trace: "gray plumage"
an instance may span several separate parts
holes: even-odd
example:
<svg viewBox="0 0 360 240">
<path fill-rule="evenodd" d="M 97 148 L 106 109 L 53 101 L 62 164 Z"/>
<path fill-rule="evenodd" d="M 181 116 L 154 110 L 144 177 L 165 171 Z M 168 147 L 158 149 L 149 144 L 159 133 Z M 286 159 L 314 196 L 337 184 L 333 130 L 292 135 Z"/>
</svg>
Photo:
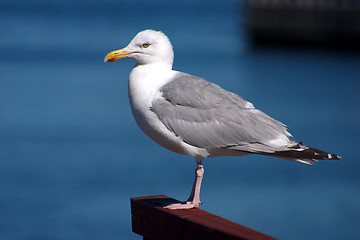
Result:
<svg viewBox="0 0 360 240">
<path fill-rule="evenodd" d="M 184 73 L 178 72 L 170 82 L 160 88 L 163 98 L 155 100 L 152 104 L 151 110 L 156 114 L 164 125 L 178 136 L 185 142 L 193 146 L 212 150 L 223 149 L 234 150 L 227 155 L 240 155 L 250 153 L 255 153 L 276 156 L 297 161 L 304 162 L 304 156 L 306 156 L 305 163 L 313 163 L 314 159 L 321 157 L 314 153 L 309 155 L 307 150 L 302 154 L 299 152 L 310 148 L 297 143 L 290 139 L 291 135 L 287 131 L 285 125 L 262 112 L 254 108 L 253 104 L 245 100 L 239 96 L 223 89 L 217 85 L 206 81 L 201 78 Z M 273 146 L 270 141 L 280 136 L 288 138 L 289 144 L 286 146 Z M 323 153 L 322 158 L 329 158 L 327 153 Z"/>
<path fill-rule="evenodd" d="M 200 78 L 183 73 L 178 73 L 171 82 L 163 86 L 160 90 L 163 95 L 163 99 L 158 99 L 152 103 L 152 110 L 167 127 L 186 142 L 191 145 L 198 147 L 210 149 L 215 148 L 224 148 L 248 145 L 253 143 L 266 145 L 266 142 L 276 138 L 280 133 L 289 136 L 283 124 L 273 119 L 262 112 L 254 108 L 252 104 L 237 95 L 227 91 L 212 83 L 206 81 Z"/>
<path fill-rule="evenodd" d="M 199 207 L 200 202 L 200 190 L 204 172 L 203 163 L 204 158 L 216 156 L 242 155 L 255 153 L 283 158 L 312 165 L 318 159 L 339 159 L 341 156 L 324 152 L 293 141 L 290 134 L 286 129 L 285 125 L 254 108 L 253 104 L 234 94 L 223 89 L 217 85 L 191 75 L 173 70 L 173 50 L 170 41 L 162 32 L 151 30 L 144 30 L 136 35 L 129 45 L 122 49 L 113 51 L 107 54 L 104 61 L 111 62 L 128 57 L 136 61 L 137 65 L 132 70 L 129 77 L 129 98 L 132 112 L 136 122 L 143 132 L 160 145 L 174 152 L 185 154 L 195 157 L 197 167 L 195 173 L 195 179 L 188 202 L 171 204 L 165 207 L 171 209 L 184 209 Z"/>
</svg>

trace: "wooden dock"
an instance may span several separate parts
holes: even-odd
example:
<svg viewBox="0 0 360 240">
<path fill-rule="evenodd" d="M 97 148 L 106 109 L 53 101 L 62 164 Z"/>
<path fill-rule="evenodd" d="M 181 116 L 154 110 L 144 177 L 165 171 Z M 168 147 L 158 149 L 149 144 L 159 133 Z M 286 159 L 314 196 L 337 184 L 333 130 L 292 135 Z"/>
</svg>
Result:
<svg viewBox="0 0 360 240">
<path fill-rule="evenodd" d="M 275 238 L 269 236 L 225 219 L 200 209 L 174 210 L 163 208 L 167 204 L 180 202 L 165 195 L 157 195 L 155 196 L 148 196 L 131 198 L 132 230 L 136 233 L 142 236 L 144 240 L 274 240 Z"/>
</svg>

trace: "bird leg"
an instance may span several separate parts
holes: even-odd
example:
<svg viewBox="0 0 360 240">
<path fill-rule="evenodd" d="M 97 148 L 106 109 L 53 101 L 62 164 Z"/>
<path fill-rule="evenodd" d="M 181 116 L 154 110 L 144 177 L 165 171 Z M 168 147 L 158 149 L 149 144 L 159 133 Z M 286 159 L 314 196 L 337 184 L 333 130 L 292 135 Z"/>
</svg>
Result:
<svg viewBox="0 0 360 240">
<path fill-rule="evenodd" d="M 197 168 L 195 172 L 195 177 L 191 193 L 189 199 L 184 203 L 179 203 L 171 204 L 167 206 L 165 206 L 165 208 L 172 209 L 185 209 L 198 208 L 201 203 L 200 200 L 200 193 L 201 183 L 203 178 L 204 170 L 202 163 L 203 158 L 201 157 L 196 157 L 197 164 Z"/>
<path fill-rule="evenodd" d="M 195 177 L 191 193 L 189 197 L 188 202 L 191 202 L 195 204 L 197 208 L 200 203 L 201 205 L 200 198 L 200 190 L 204 172 L 204 169 L 202 163 L 202 159 L 201 161 L 197 161 L 197 168 L 195 171 Z"/>
</svg>

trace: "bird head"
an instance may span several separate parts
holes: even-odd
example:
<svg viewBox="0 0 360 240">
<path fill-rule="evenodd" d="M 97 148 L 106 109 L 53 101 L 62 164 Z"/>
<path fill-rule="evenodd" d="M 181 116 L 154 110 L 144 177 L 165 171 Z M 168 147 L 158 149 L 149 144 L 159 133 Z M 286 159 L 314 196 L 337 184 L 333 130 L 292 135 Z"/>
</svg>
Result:
<svg viewBox="0 0 360 240">
<path fill-rule="evenodd" d="M 122 49 L 113 51 L 107 54 L 103 62 L 113 62 L 119 59 L 126 58 L 130 58 L 134 60 L 141 65 L 145 64 L 160 63 L 168 64 L 172 66 L 174 55 L 172 46 L 167 36 L 163 33 L 159 31 L 149 30 L 145 30 L 138 33 L 126 47 Z"/>
</svg>

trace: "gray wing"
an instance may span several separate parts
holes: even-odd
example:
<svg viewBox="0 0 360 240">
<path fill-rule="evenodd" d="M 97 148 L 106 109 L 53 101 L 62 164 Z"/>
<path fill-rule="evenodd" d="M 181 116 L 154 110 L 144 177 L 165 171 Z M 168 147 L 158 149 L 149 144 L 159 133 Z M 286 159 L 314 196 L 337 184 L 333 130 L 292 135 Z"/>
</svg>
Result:
<svg viewBox="0 0 360 240">
<path fill-rule="evenodd" d="M 252 104 L 235 94 L 227 91 L 215 84 L 206 81 L 197 77 L 183 73 L 178 73 L 172 81 L 161 88 L 163 98 L 153 101 L 151 109 L 165 125 L 170 130 L 180 137 L 187 143 L 194 146 L 208 149 L 225 148 L 231 148 L 253 144 L 255 146 L 264 144 L 268 141 L 276 138 L 281 134 L 290 135 L 286 130 L 283 124 L 271 118 L 262 112 L 254 108 Z"/>
</svg>

